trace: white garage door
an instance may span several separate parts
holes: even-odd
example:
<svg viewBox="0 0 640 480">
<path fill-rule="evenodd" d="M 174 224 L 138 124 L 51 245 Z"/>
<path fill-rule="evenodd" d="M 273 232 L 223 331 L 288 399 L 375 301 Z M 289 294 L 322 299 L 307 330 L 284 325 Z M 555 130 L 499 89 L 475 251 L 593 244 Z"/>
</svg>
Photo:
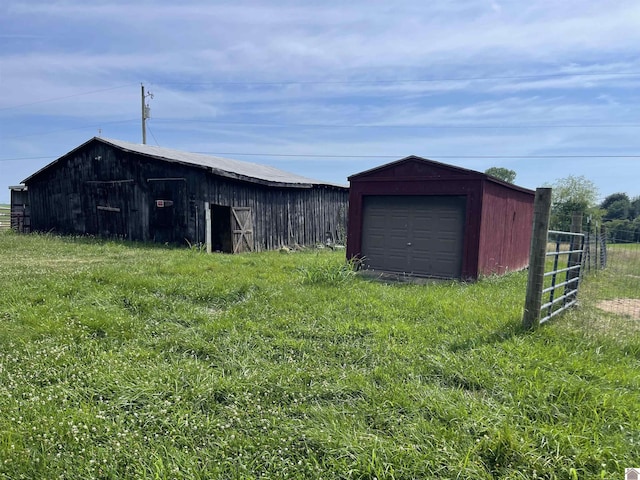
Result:
<svg viewBox="0 0 640 480">
<path fill-rule="evenodd" d="M 459 278 L 461 274 L 466 204 L 466 196 L 365 196 L 363 206 L 362 254 L 366 268 L 392 272 L 401 272 L 420 275 L 449 278 Z"/>
</svg>

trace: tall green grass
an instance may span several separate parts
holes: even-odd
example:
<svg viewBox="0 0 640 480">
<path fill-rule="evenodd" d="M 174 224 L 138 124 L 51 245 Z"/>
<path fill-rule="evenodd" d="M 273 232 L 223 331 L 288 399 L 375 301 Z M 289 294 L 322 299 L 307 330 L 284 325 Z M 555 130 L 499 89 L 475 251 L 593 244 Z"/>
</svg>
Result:
<svg viewBox="0 0 640 480">
<path fill-rule="evenodd" d="M 234 256 L 150 246 L 48 236 L 2 234 L 0 246 L 0 478 L 162 478 L 341 478 L 345 479 L 422 478 L 618 478 L 640 458 L 639 341 L 635 336 L 612 336 L 584 326 L 580 319 L 596 309 L 586 305 L 531 333 L 520 329 L 526 273 L 488 278 L 474 284 L 448 282 L 430 285 L 386 284 L 361 278 L 339 253 L 315 251 L 285 255 L 275 252 Z"/>
</svg>

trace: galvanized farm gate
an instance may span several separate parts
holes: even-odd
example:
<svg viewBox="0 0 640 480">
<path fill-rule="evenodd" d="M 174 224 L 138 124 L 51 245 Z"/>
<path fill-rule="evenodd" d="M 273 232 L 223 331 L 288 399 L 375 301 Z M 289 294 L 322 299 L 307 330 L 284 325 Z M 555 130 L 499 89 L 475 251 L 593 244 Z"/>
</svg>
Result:
<svg viewBox="0 0 640 480">
<path fill-rule="evenodd" d="M 583 269 L 583 260 L 585 249 L 585 235 L 581 233 L 556 231 L 550 230 L 548 234 L 548 245 L 552 247 L 546 254 L 547 259 L 551 259 L 552 266 L 548 271 L 549 261 L 545 262 L 546 268 L 544 274 L 546 288 L 542 289 L 542 300 L 547 300 L 540 308 L 539 324 L 543 323 L 577 303 L 577 296 Z"/>
</svg>

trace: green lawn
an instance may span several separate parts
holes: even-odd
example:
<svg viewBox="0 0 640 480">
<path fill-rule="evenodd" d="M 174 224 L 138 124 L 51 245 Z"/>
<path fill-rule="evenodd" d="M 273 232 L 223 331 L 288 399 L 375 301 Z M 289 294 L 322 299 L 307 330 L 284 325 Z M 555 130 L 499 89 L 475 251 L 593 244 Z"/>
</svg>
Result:
<svg viewBox="0 0 640 480">
<path fill-rule="evenodd" d="M 45 236 L 22 236 L 10 233 L 0 234 L 0 479 L 156 479 L 299 478 L 348 479 L 473 478 L 552 479 L 623 478 L 625 468 L 640 464 L 640 339 L 628 320 L 607 317 L 607 328 L 594 328 L 600 318 L 589 302 L 532 333 L 520 329 L 526 274 L 521 272 L 472 284 L 442 283 L 432 285 L 382 284 L 358 277 L 344 263 L 343 252 L 314 251 L 290 254 L 205 255 L 199 251 Z"/>
</svg>

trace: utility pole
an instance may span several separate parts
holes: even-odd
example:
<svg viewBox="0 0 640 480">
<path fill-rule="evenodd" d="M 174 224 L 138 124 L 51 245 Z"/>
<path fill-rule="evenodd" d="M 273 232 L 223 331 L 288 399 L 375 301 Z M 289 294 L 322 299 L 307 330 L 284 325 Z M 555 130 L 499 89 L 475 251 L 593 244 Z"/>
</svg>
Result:
<svg viewBox="0 0 640 480">
<path fill-rule="evenodd" d="M 142 130 L 142 144 L 146 144 L 146 120 L 150 118 L 150 108 L 148 104 L 145 104 L 145 98 L 148 97 L 153 98 L 153 94 L 149 92 L 149 93 L 145 94 L 145 89 L 143 84 L 141 82 L 141 108 Z"/>
</svg>

